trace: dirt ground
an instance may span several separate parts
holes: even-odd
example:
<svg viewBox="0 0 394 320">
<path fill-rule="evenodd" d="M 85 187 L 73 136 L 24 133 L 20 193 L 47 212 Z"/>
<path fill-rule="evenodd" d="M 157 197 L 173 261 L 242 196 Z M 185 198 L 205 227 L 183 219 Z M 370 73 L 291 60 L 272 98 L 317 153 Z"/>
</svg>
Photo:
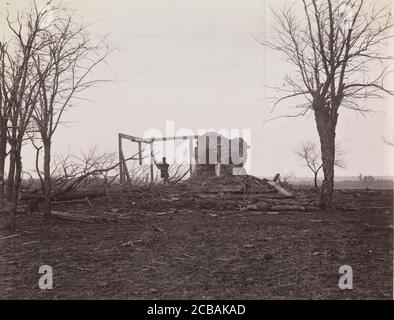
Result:
<svg viewBox="0 0 394 320">
<path fill-rule="evenodd" d="M 133 210 L 123 213 L 124 219 L 111 222 L 85 222 L 54 219 L 48 221 L 31 214 L 18 215 L 18 230 L 12 233 L 4 229 L 0 230 L 0 238 L 17 235 L 0 241 L 0 299 L 228 299 L 393 299 L 393 191 L 336 191 L 338 209 L 330 212 L 315 211 L 305 212 L 216 211 L 204 210 L 168 210 L 164 212 Z M 54 290 L 43 291 L 38 288 L 39 267 L 44 264 L 52 266 L 54 271 Z M 353 290 L 341 290 L 338 286 L 340 265 L 350 265 L 353 270 Z M 116 203 L 100 202 L 97 210 L 114 216 Z M 77 209 L 75 203 L 67 209 Z"/>
</svg>

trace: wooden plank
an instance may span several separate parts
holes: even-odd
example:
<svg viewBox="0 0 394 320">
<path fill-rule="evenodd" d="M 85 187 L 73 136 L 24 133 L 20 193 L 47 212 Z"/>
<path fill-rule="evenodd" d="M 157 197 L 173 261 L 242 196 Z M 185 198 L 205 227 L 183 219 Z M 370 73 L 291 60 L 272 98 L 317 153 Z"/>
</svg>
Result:
<svg viewBox="0 0 394 320">
<path fill-rule="evenodd" d="M 122 137 L 120 133 L 118 136 L 118 141 L 119 159 L 119 165 L 120 183 L 123 184 L 124 182 L 124 175 L 123 160 L 125 159 L 122 159 Z"/>
</svg>

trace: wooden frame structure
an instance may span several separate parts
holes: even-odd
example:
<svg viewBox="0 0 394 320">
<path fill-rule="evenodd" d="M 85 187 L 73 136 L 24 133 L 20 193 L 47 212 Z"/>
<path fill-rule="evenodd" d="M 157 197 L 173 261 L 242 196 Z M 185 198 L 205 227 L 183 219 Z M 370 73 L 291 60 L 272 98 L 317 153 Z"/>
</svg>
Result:
<svg viewBox="0 0 394 320">
<path fill-rule="evenodd" d="M 199 135 L 189 136 L 182 136 L 166 137 L 154 138 L 146 139 L 125 134 L 119 133 L 118 136 L 119 160 L 120 183 L 123 184 L 131 181 L 130 175 L 128 169 L 126 162 L 131 159 L 125 159 L 123 149 L 123 140 L 127 140 L 138 144 L 138 158 L 133 160 L 138 160 L 140 165 L 142 165 L 142 144 L 149 145 L 150 151 L 150 170 L 151 182 L 155 181 L 154 180 L 154 164 L 153 160 L 154 156 L 153 151 L 153 146 L 154 142 L 177 141 L 185 140 L 189 140 L 189 146 L 190 174 L 192 174 L 193 168 L 192 169 L 194 151 L 193 150 L 193 141 L 199 138 Z"/>
</svg>

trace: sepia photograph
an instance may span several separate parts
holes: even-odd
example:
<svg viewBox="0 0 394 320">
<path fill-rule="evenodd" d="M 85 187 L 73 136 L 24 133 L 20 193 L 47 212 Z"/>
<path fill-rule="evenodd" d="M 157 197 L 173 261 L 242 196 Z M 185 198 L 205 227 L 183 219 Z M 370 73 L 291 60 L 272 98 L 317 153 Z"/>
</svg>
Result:
<svg viewBox="0 0 394 320">
<path fill-rule="evenodd" d="M 115 0 L 0 0 L 0 300 L 148 300 L 142 312 L 146 317 L 237 316 L 242 319 L 252 311 L 244 301 L 281 300 L 393 300 L 394 67 L 394 0 Z"/>
</svg>

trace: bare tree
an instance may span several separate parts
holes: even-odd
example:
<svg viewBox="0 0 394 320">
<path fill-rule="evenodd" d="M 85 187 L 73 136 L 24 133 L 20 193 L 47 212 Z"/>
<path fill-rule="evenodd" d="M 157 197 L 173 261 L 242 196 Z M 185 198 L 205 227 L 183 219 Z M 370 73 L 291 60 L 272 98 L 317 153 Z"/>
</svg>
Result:
<svg viewBox="0 0 394 320">
<path fill-rule="evenodd" d="M 103 188 L 107 188 L 115 181 L 118 176 L 116 169 L 119 164 L 116 162 L 116 153 L 98 153 L 95 147 L 79 156 L 75 156 L 70 154 L 64 157 L 59 157 L 53 164 L 51 172 L 51 180 L 52 192 L 51 197 L 55 198 L 65 194 L 82 188 L 86 188 L 92 185 L 99 186 Z"/>
<path fill-rule="evenodd" d="M 3 164 L 4 159 L 7 155 L 5 141 L 4 142 L 5 133 L 10 148 L 9 153 L 9 167 L 7 181 L 6 191 L 9 215 L 9 227 L 14 229 L 19 191 L 21 185 L 22 165 L 21 154 L 27 128 L 29 125 L 34 108 L 38 98 L 38 82 L 33 71 L 33 57 L 37 52 L 41 50 L 44 43 L 40 41 L 41 26 L 43 14 L 36 14 L 36 10 L 32 9 L 23 15 L 18 14 L 14 22 L 8 15 L 7 20 L 7 26 L 13 37 L 6 43 L 0 43 L 1 51 L 1 75 L 2 97 L 1 123 L 0 170 L 1 180 L 4 180 L 4 173 Z M 4 193 L 4 181 L 1 181 L 3 185 L 0 190 Z"/>
<path fill-rule="evenodd" d="M 8 106 L 9 106 L 7 94 L 8 90 L 6 86 L 6 77 L 5 79 L 6 71 L 6 66 L 7 48 L 6 44 L 0 42 L 0 211 L 3 211 L 5 208 L 5 163 L 7 155 L 7 138 L 8 116 Z"/>
<path fill-rule="evenodd" d="M 79 157 L 70 153 L 65 156 L 59 156 L 51 160 L 51 200 L 55 199 L 60 199 L 66 197 L 70 197 L 69 193 L 74 193 L 73 196 L 80 197 L 84 197 L 84 190 L 89 194 L 94 194 L 101 195 L 104 189 L 106 194 L 109 194 L 109 189 L 117 179 L 119 175 L 118 168 L 119 164 L 115 153 L 99 153 L 95 147 L 86 152 L 82 153 Z M 39 153 L 42 148 L 38 146 L 36 156 L 36 167 L 41 182 L 38 187 L 32 181 L 27 188 L 22 198 L 27 200 L 34 199 L 42 199 L 43 195 L 43 174 L 39 168 Z M 138 152 L 132 156 L 123 161 L 137 160 Z M 137 180 L 140 174 L 134 171 Z"/>
<path fill-rule="evenodd" d="M 298 156 L 306 162 L 306 166 L 313 172 L 314 176 L 314 186 L 317 190 L 318 186 L 318 175 L 323 166 L 321 158 L 321 154 L 317 147 L 315 143 L 311 141 L 302 144 L 299 150 L 295 151 Z M 336 153 L 335 166 L 341 168 L 345 168 L 345 164 L 342 158 L 344 152 L 338 148 L 338 144 L 336 147 Z"/>
<path fill-rule="evenodd" d="M 372 108 L 362 105 L 367 99 L 370 105 L 374 99 L 380 99 L 385 94 L 394 94 L 385 85 L 385 79 L 389 72 L 386 62 L 392 58 L 384 48 L 391 37 L 392 21 L 389 2 L 385 7 L 380 0 L 375 2 L 364 0 L 303 0 L 303 16 L 297 20 L 295 7 L 273 10 L 277 25 L 272 29 L 277 35 L 269 40 L 259 41 L 264 45 L 281 53 L 294 68 L 285 77 L 283 86 L 275 88 L 280 95 L 275 101 L 274 106 L 293 98 L 295 105 L 302 111 L 292 116 L 301 116 L 313 112 L 321 144 L 322 166 L 324 174 L 320 201 L 322 207 L 331 206 L 333 198 L 336 130 L 340 107 L 364 113 Z"/>
<path fill-rule="evenodd" d="M 87 78 L 95 67 L 102 61 L 108 52 L 108 48 L 101 40 L 94 44 L 92 38 L 88 36 L 85 25 L 81 25 L 75 22 L 71 15 L 59 7 L 54 7 L 51 0 L 42 9 L 38 8 L 35 1 L 31 1 L 31 8 L 22 14 L 18 12 L 14 20 L 7 16 L 6 23 L 12 37 L 6 42 L 0 42 L 0 209 L 4 208 L 5 192 L 10 215 L 9 222 L 10 228 L 15 228 L 15 218 L 19 191 L 21 185 L 22 165 L 21 154 L 24 141 L 29 137 L 33 142 L 37 142 L 37 132 L 42 143 L 44 150 L 44 174 L 45 214 L 50 215 L 50 163 L 52 138 L 61 120 L 63 113 L 77 95 L 99 81 Z M 9 164 L 6 187 L 5 191 L 5 160 L 9 154 Z M 38 153 L 41 148 L 34 143 Z M 7 153 L 7 143 L 10 149 Z"/>
<path fill-rule="evenodd" d="M 49 2 L 38 14 L 49 15 L 53 18 L 50 25 L 46 27 L 41 39 L 46 45 L 33 57 L 35 70 L 39 83 L 39 99 L 34 109 L 33 118 L 44 150 L 43 169 L 43 178 L 38 170 L 44 193 L 44 216 L 49 217 L 51 213 L 51 150 L 53 137 L 62 119 L 64 113 L 74 100 L 85 90 L 101 81 L 89 77 L 93 71 L 108 56 L 108 47 L 104 39 L 94 41 L 87 31 L 87 25 L 76 22 L 73 14 L 59 7 L 54 6 L 53 2 Z M 38 153 L 41 147 L 33 143 Z M 33 137 L 32 141 L 37 140 Z"/>
</svg>

